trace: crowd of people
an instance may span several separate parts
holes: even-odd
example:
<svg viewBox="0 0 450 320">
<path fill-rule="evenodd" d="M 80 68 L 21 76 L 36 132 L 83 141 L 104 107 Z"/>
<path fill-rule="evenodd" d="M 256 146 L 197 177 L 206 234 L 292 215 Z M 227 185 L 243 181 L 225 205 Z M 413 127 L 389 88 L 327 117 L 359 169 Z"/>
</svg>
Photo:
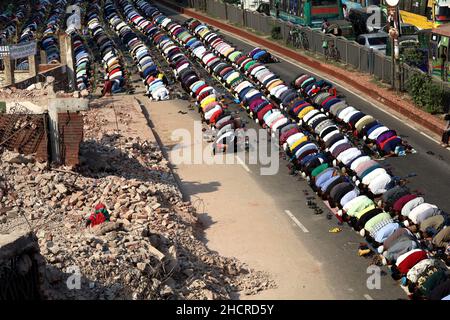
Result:
<svg viewBox="0 0 450 320">
<path fill-rule="evenodd" d="M 122 59 L 121 59 L 113 41 L 108 35 L 100 22 L 101 8 L 97 1 L 89 3 L 87 15 L 87 23 L 89 32 L 96 45 L 102 59 L 104 71 L 104 84 L 102 94 L 105 95 L 122 92 L 124 89 L 125 81 L 125 72 Z"/>
<path fill-rule="evenodd" d="M 78 29 L 74 26 L 69 26 L 66 30 L 66 32 L 71 38 L 73 53 L 75 60 L 75 66 L 76 88 L 80 91 L 85 90 L 89 90 L 91 87 L 92 76 L 91 63 L 91 57 L 87 46 L 83 37 Z M 82 4 L 83 0 L 76 0 L 71 3 L 78 6 Z"/>
<path fill-rule="evenodd" d="M 65 12 L 67 4 L 67 0 L 51 0 L 51 6 L 50 13 L 48 18 L 47 23 L 44 29 L 41 41 L 41 48 L 45 51 L 47 62 L 48 64 L 60 62 L 60 51 L 58 39 L 58 34 L 59 30 L 63 27 L 65 16 Z"/>
<path fill-rule="evenodd" d="M 195 19 L 190 19 L 183 25 L 165 15 L 145 0 L 134 1 L 138 9 L 128 0 L 117 0 L 126 23 L 118 13 L 114 0 L 106 0 L 102 9 L 95 0 L 89 4 L 86 16 L 89 31 L 101 54 L 105 70 L 105 92 L 120 93 L 125 83 L 124 68 L 114 43 L 108 36 L 100 23 L 100 13 L 103 8 L 105 18 L 135 60 L 149 96 L 155 100 L 170 99 L 165 76 L 153 60 L 149 50 L 130 25 L 144 34 L 165 59 L 184 89 L 194 100 L 203 121 L 216 131 L 215 146 L 225 149 L 232 144 L 236 151 L 236 130 L 242 128 L 241 120 L 229 111 L 221 96 L 208 80 L 200 76 L 191 60 L 195 60 L 225 87 L 247 111 L 252 119 L 270 132 L 286 155 L 293 173 L 300 173 L 319 197 L 326 201 L 339 220 L 346 223 L 362 236 L 373 250 L 375 264 L 388 265 L 392 276 L 408 291 L 412 299 L 450 299 L 449 255 L 450 251 L 450 216 L 435 205 L 427 202 L 423 196 L 410 190 L 404 182 L 354 143 L 361 140 L 372 151 L 384 156 L 400 156 L 413 150 L 395 131 L 337 97 L 335 87 L 329 82 L 304 73 L 288 84 L 264 65 L 271 53 L 258 47 L 247 54 L 228 43 L 208 26 Z M 63 0 L 41 0 L 37 8 L 46 13 L 45 3 L 50 13 L 48 26 L 42 42 L 50 62 L 59 60 L 59 52 L 54 49 L 55 35 L 67 2 Z M 90 60 L 86 45 L 79 33 L 74 30 L 71 34 L 74 47 L 78 90 L 88 89 Z M 24 39 L 32 37 L 44 15 L 38 9 L 32 16 L 22 32 Z"/>
<path fill-rule="evenodd" d="M 17 42 L 18 44 L 22 44 L 31 41 L 36 40 L 36 33 L 39 27 L 43 26 L 46 15 L 51 6 L 50 0 L 40 0 L 33 6 L 31 15 L 24 24 Z M 29 68 L 29 64 L 28 59 L 22 59 L 17 62 L 16 68 L 20 70 L 26 70 Z"/>
<path fill-rule="evenodd" d="M 16 33 L 18 25 L 26 16 L 28 12 L 28 6 L 23 3 L 19 3 L 13 10 L 12 5 L 3 12 L 0 13 L 0 45 L 6 45 Z"/>
<path fill-rule="evenodd" d="M 216 131 L 215 137 L 214 150 L 225 151 L 231 145 L 236 152 L 238 140 L 236 134 L 236 130 L 241 129 L 242 125 L 239 119 L 234 116 L 227 108 L 217 91 L 203 79 L 199 76 L 194 67 L 177 42 L 170 37 L 167 32 L 158 25 L 154 21 L 161 17 L 160 23 L 164 25 L 176 39 L 186 44 L 191 40 L 183 36 L 183 29 L 176 23 L 166 19 L 162 15 L 153 17 L 153 22 L 149 21 L 142 17 L 128 1 L 120 1 L 128 20 L 152 40 L 172 69 L 176 77 L 180 82 L 184 90 L 189 93 L 191 97 L 195 98 L 195 103 L 202 117 L 203 121 Z M 146 2 L 137 2 L 137 5 L 151 16 L 151 8 L 145 6 Z"/>
<path fill-rule="evenodd" d="M 159 101 L 162 100 L 168 100 L 170 97 L 169 91 L 163 81 L 158 76 L 161 72 L 158 67 L 152 59 L 149 50 L 146 46 L 133 31 L 129 25 L 121 19 L 117 12 L 114 4 L 112 0 L 106 0 L 104 8 L 105 17 L 119 37 L 124 45 L 126 45 L 137 65 L 138 69 L 146 87 L 147 94 L 151 99 Z"/>
<path fill-rule="evenodd" d="M 352 145 L 340 128 L 346 126 L 358 135 L 365 135 L 383 149 L 382 142 L 398 141 L 396 134 L 372 121 L 371 117 L 347 106 L 338 100 L 342 109 L 339 113 L 329 109 L 323 111 L 308 100 L 309 96 L 303 96 L 308 79 L 316 90 L 316 94 L 329 93 L 332 88 L 328 82 L 309 78 L 300 81 L 300 95 L 297 88 L 291 88 L 264 66 L 230 46 L 200 23 L 190 21 L 187 26 L 212 48 L 213 53 L 186 32 L 179 40 L 185 45 L 184 38 L 198 45 L 191 51 L 198 53 L 197 57 L 211 73 L 215 74 L 215 66 L 228 64 L 218 59 L 231 57 L 234 68 L 228 69 L 227 73 L 240 81 L 236 87 L 230 86 L 225 79 L 224 84 L 238 96 L 255 120 L 279 136 L 279 142 L 285 151 L 295 170 L 301 172 L 315 191 L 327 202 L 341 220 L 346 222 L 362 235 L 372 247 L 376 249 L 379 262 L 389 266 L 393 277 L 409 290 L 412 299 L 449 299 L 450 281 L 448 275 L 450 231 L 448 215 L 433 204 L 427 203 L 423 197 L 410 191 L 403 180 L 396 177 L 369 156 Z M 168 30 L 173 26 L 171 18 L 162 17 L 159 11 L 142 0 L 137 2 L 148 17 L 157 17 L 154 21 Z M 247 90 L 242 93 L 236 90 L 242 83 Z M 276 104 L 283 105 L 284 112 L 276 108 Z M 251 83 L 258 82 L 261 92 Z"/>
</svg>

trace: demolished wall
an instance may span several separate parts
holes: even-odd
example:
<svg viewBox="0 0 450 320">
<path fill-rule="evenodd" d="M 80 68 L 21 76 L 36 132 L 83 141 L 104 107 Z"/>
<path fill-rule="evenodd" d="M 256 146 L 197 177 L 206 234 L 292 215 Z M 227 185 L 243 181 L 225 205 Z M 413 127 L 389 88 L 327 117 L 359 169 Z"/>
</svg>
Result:
<svg viewBox="0 0 450 320">
<path fill-rule="evenodd" d="M 31 154 L 36 154 L 36 159 L 39 161 L 48 161 L 48 146 L 47 127 L 48 119 L 46 114 L 34 115 L 36 114 L 0 114 L 0 148 L 5 148 L 8 150 L 17 152 L 28 155 Z"/>
</svg>

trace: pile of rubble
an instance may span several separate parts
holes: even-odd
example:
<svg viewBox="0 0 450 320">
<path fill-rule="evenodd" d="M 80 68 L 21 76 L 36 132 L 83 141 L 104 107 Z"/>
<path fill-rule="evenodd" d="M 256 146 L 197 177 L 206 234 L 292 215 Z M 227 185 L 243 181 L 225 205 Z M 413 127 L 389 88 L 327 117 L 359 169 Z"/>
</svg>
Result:
<svg viewBox="0 0 450 320">
<path fill-rule="evenodd" d="M 254 271 L 235 259 L 226 258 L 210 251 L 200 239 L 201 230 L 194 207 L 188 202 L 184 202 L 167 162 L 157 144 L 137 138 L 126 138 L 102 129 L 102 120 L 89 115 L 93 109 L 85 117 L 86 126 L 85 139 L 81 149 L 81 166 L 77 172 L 48 168 L 46 163 L 34 162 L 33 158 L 5 151 L 1 157 L 0 172 L 0 234 L 15 230 L 31 228 L 36 231 L 43 256 L 47 261 L 45 296 L 50 299 L 230 299 L 236 291 L 246 294 L 252 294 L 275 286 L 265 273 Z M 111 216 L 110 220 L 94 227 L 86 227 L 86 219 L 98 203 L 103 203 Z"/>
<path fill-rule="evenodd" d="M 48 91 L 43 89 L 42 83 L 38 83 L 38 84 L 33 84 L 34 88 L 30 87 L 26 89 L 19 89 L 14 87 L 6 88 L 0 88 L 0 99 L 24 99 L 42 97 L 47 95 Z M 40 87 L 41 89 L 36 89 L 39 88 Z"/>
<path fill-rule="evenodd" d="M 44 98 L 59 97 L 57 98 L 70 97 L 85 97 L 90 94 L 85 92 L 80 93 L 76 91 L 74 94 L 61 91 L 54 92 L 54 88 L 55 78 L 52 76 L 47 76 L 44 82 L 37 82 L 30 85 L 25 89 L 21 89 L 14 87 L 10 87 L 0 88 L 0 99 L 4 99 L 8 100 L 17 99 L 21 100 L 25 99 Z"/>
</svg>

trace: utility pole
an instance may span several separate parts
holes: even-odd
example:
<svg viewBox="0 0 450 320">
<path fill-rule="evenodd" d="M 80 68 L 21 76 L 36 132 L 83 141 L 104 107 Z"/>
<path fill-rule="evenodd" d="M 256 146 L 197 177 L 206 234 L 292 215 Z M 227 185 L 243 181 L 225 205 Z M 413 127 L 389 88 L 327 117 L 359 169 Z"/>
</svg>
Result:
<svg viewBox="0 0 450 320">
<path fill-rule="evenodd" d="M 397 61 L 399 58 L 399 51 L 398 38 L 399 34 L 398 17 L 398 6 L 399 0 L 386 0 L 388 7 L 388 23 L 389 33 L 391 44 L 392 73 L 391 77 L 392 87 L 395 91 L 399 90 L 398 78 Z"/>
<path fill-rule="evenodd" d="M 245 28 L 246 24 L 245 13 L 245 9 L 244 0 L 241 0 L 241 6 L 243 18 L 243 25 Z"/>
</svg>

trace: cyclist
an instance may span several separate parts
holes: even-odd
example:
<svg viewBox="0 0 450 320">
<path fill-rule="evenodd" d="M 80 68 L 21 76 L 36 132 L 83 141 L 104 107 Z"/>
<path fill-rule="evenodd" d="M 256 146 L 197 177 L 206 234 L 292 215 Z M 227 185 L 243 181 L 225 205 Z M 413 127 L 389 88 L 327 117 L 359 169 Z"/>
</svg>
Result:
<svg viewBox="0 0 450 320">
<path fill-rule="evenodd" d="M 330 24 L 325 17 L 323 20 L 321 29 L 323 33 L 326 33 L 328 28 L 330 25 Z"/>
</svg>

